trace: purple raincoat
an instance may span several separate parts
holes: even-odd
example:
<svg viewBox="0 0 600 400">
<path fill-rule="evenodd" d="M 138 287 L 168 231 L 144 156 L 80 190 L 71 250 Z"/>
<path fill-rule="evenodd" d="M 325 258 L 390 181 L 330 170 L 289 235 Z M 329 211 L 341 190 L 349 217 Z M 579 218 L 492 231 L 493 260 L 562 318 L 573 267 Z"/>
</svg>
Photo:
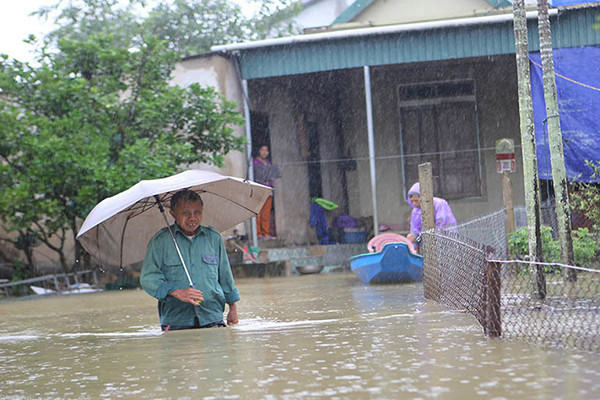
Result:
<svg viewBox="0 0 600 400">
<path fill-rule="evenodd" d="M 433 197 L 435 224 L 436 228 L 444 228 L 446 229 L 457 225 L 457 221 L 449 205 L 446 200 L 437 197 Z M 421 209 L 414 206 L 410 201 L 410 196 L 417 193 L 420 197 L 420 185 L 417 181 L 408 191 L 407 200 L 409 204 L 413 209 L 411 215 L 410 232 L 416 236 L 420 235 L 422 226 Z"/>
</svg>

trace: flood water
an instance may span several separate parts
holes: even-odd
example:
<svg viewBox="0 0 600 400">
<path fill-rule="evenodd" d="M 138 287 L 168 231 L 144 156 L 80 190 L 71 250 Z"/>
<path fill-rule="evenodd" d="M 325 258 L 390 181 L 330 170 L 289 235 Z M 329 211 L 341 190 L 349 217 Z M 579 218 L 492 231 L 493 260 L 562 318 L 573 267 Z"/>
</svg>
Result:
<svg viewBox="0 0 600 400">
<path fill-rule="evenodd" d="M 373 399 L 476 399 L 589 399 L 600 398 L 600 366 L 597 355 L 568 350 L 545 350 L 525 343 L 487 339 L 473 317 L 459 312 L 452 312 L 424 300 L 422 284 L 370 286 L 363 285 L 352 274 L 322 274 L 284 278 L 237 280 L 242 299 L 238 306 L 240 323 L 234 327 L 160 333 L 155 300 L 140 290 L 0 301 L 0 397 L 4 399 L 38 398 L 77 399 L 115 398 L 250 399 L 297 399 L 302 398 Z"/>
</svg>

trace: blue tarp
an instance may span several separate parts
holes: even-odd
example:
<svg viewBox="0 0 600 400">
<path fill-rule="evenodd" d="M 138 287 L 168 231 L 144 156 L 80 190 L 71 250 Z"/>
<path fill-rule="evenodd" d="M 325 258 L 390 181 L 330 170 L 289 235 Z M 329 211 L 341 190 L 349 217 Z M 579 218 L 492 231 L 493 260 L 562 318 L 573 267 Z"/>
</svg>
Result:
<svg viewBox="0 0 600 400">
<path fill-rule="evenodd" d="M 558 7 L 576 5 L 581 4 L 594 3 L 598 1 L 588 0 L 552 0 L 551 3 L 553 7 Z"/>
<path fill-rule="evenodd" d="M 568 179 L 586 182 L 600 182 L 600 178 L 590 179 L 593 171 L 590 167 L 586 165 L 586 160 L 600 160 L 600 47 L 590 47 L 557 49 L 553 50 L 560 118 L 563 139 L 565 163 Z M 540 53 L 530 53 L 531 67 L 531 78 L 538 167 L 540 179 L 552 179 L 551 167 L 547 133 L 546 114 L 540 57 Z"/>
</svg>

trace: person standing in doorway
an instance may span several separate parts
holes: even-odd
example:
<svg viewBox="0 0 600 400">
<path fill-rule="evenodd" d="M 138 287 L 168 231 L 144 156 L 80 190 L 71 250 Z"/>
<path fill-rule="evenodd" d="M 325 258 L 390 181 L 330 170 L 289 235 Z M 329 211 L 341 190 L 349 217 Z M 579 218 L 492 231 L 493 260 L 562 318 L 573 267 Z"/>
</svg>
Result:
<svg viewBox="0 0 600 400">
<path fill-rule="evenodd" d="M 269 147 L 266 145 L 261 145 L 258 150 L 258 154 L 253 160 L 254 176 L 254 180 L 259 183 L 274 188 L 274 179 L 280 178 L 280 172 L 278 167 L 269 161 Z M 260 240 L 276 239 L 271 234 L 270 228 L 271 222 L 271 213 L 273 201 L 273 195 L 271 195 L 264 204 L 257 218 L 257 233 Z"/>
</svg>

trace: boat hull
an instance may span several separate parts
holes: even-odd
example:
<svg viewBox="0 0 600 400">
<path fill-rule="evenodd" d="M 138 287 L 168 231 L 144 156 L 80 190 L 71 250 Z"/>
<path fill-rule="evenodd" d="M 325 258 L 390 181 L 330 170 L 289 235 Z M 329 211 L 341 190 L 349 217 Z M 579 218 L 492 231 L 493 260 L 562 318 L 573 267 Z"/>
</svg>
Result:
<svg viewBox="0 0 600 400">
<path fill-rule="evenodd" d="M 423 277 L 423 259 L 421 255 L 411 253 L 408 246 L 404 243 L 387 243 L 380 252 L 362 254 L 350 258 L 351 269 L 364 283 L 401 283 L 420 282 Z"/>
</svg>

